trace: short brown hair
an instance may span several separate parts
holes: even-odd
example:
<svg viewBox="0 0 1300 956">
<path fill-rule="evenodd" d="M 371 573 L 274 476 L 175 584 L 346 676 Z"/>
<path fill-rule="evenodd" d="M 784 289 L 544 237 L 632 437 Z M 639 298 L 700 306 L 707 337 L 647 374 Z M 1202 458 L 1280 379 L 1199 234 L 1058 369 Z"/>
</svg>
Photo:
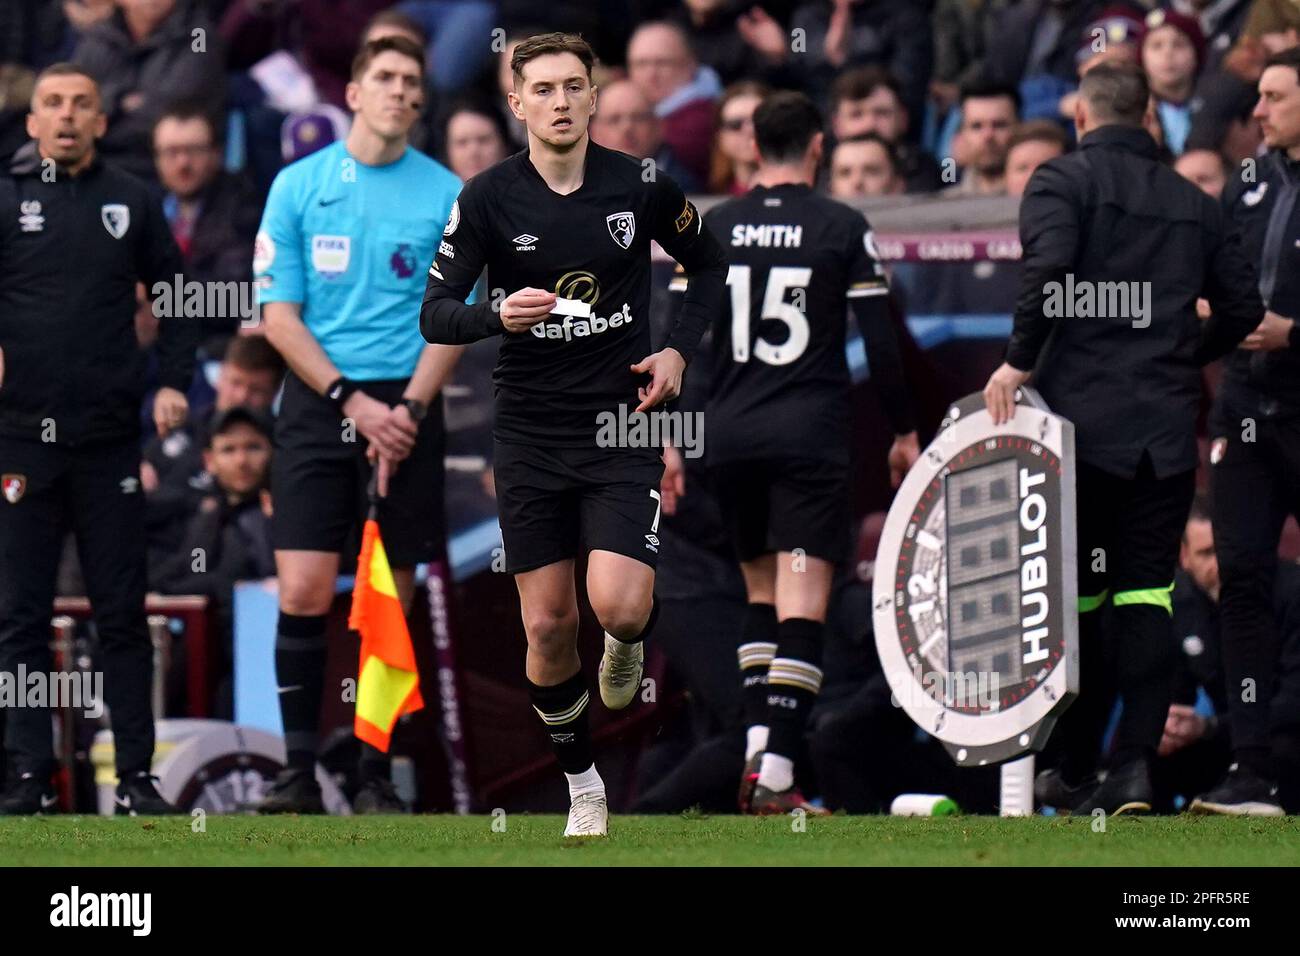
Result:
<svg viewBox="0 0 1300 956">
<path fill-rule="evenodd" d="M 391 27 L 419 38 L 419 42 L 423 45 L 427 45 L 428 41 L 427 33 L 420 23 L 408 15 L 396 9 L 385 9 L 375 14 L 367 23 L 362 33 L 363 37 L 368 36 L 376 27 Z"/>
<path fill-rule="evenodd" d="M 44 78 L 56 76 L 82 76 L 89 80 L 95 88 L 96 96 L 102 100 L 102 96 L 97 78 L 85 69 L 71 62 L 64 61 L 55 63 L 47 67 L 36 76 L 32 93 Z"/>
<path fill-rule="evenodd" d="M 392 35 L 365 43 L 354 58 L 351 71 L 351 80 L 355 82 L 360 80 L 375 58 L 382 53 L 392 51 L 415 60 L 419 66 L 422 79 L 426 72 L 426 62 L 423 48 L 406 36 Z"/>
<path fill-rule="evenodd" d="M 284 371 L 285 363 L 279 351 L 262 334 L 234 336 L 229 342 L 223 356 L 223 362 L 249 372 L 271 372 L 277 381 Z"/>
<path fill-rule="evenodd" d="M 852 102 L 866 99 L 873 95 L 878 88 L 888 89 L 901 107 L 903 99 L 898 81 L 885 69 L 877 65 L 866 65 L 845 70 L 836 77 L 831 86 L 830 93 L 830 107 L 832 114 L 842 102 Z"/>
<path fill-rule="evenodd" d="M 197 99 L 175 100 L 166 106 L 154 122 L 151 129 L 151 144 L 154 140 L 158 129 L 164 121 L 171 120 L 183 122 L 198 119 L 208 127 L 212 147 L 219 147 L 223 145 L 223 130 L 206 103 Z"/>
<path fill-rule="evenodd" d="M 511 70 L 518 81 L 523 79 L 523 67 L 532 60 L 544 55 L 566 53 L 574 54 L 583 64 L 590 83 L 595 56 L 589 44 L 579 34 L 552 32 L 532 36 L 520 42 L 516 47 L 511 57 Z"/>
<path fill-rule="evenodd" d="M 1058 146 L 1063 155 L 1069 148 L 1069 140 L 1061 126 L 1052 120 L 1039 119 L 1022 122 L 1015 127 L 1008 142 L 1008 153 L 1012 148 L 1027 142 L 1043 142 Z"/>
<path fill-rule="evenodd" d="M 1080 81 L 1079 96 L 1087 101 L 1096 119 L 1102 123 L 1140 127 L 1147 109 L 1150 95 L 1145 72 L 1135 63 L 1124 61 L 1111 61 L 1099 64 L 1086 72 Z"/>
</svg>

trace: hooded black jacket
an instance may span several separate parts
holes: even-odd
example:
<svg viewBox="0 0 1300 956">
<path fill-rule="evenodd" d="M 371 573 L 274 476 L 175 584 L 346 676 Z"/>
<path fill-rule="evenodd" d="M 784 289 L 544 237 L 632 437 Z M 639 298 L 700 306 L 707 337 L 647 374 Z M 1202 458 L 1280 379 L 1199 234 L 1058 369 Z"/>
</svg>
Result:
<svg viewBox="0 0 1300 956">
<path fill-rule="evenodd" d="M 1287 348 L 1270 351 L 1235 350 L 1227 360 L 1219 394 L 1220 404 L 1231 417 L 1292 417 L 1300 415 L 1300 162 L 1288 159 L 1282 151 L 1275 149 L 1258 162 L 1258 182 L 1245 184 L 1235 176 L 1223 194 L 1224 213 L 1241 232 L 1246 253 L 1258 269 L 1260 294 L 1269 310 L 1295 320 Z"/>
<path fill-rule="evenodd" d="M 1032 175 L 1020 208 L 1023 273 L 1006 360 L 1017 369 L 1035 371 L 1032 382 L 1055 412 L 1074 422 L 1078 459 L 1124 479 L 1135 476 L 1144 453 L 1150 456 L 1157 479 L 1191 470 L 1199 463 L 1195 430 L 1201 395 L 1201 366 L 1230 352 L 1264 317 L 1255 272 L 1239 237 L 1213 200 L 1161 162 L 1155 142 L 1143 129 L 1111 125 L 1087 133 L 1076 152 L 1046 162 Z M 1080 316 L 1081 290 L 1094 289 L 1094 301 L 1131 306 Z M 1197 318 L 1195 303 L 1202 296 L 1209 300 L 1214 315 L 1204 323 Z M 1052 315 L 1059 304 L 1070 304 L 1070 315 Z M 1136 316 L 1133 301 L 1145 302 L 1145 316 Z"/>
<path fill-rule="evenodd" d="M 4 354 L 4 378 L 0 385 L 0 434 L 33 440 L 53 440 L 64 446 L 139 438 L 141 404 L 147 385 L 145 354 L 138 346 L 134 321 L 137 280 L 149 290 L 159 281 L 170 285 L 183 270 L 180 256 L 159 204 L 142 181 L 96 159 L 78 177 L 42 163 L 33 141 L 16 153 L 7 175 L 0 176 L 0 347 Z M 195 318 L 163 318 L 160 323 L 157 347 L 159 384 L 185 392 L 192 382 L 198 326 Z"/>
</svg>

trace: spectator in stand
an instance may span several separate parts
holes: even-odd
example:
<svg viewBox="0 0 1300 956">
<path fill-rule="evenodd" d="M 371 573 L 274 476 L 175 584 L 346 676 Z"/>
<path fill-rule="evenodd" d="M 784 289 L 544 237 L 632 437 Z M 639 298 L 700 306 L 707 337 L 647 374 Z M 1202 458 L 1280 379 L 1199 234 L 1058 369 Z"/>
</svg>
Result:
<svg viewBox="0 0 1300 956">
<path fill-rule="evenodd" d="M 146 495 L 146 519 L 151 567 L 177 549 L 187 515 L 191 513 L 196 499 L 211 491 L 210 477 L 205 469 L 201 451 L 206 446 L 208 433 L 216 416 L 232 408 L 243 407 L 262 412 L 269 412 L 284 372 L 284 360 L 262 335 L 245 335 L 231 339 L 216 377 L 214 404 L 195 413 L 183 428 L 171 431 L 165 438 L 154 437 L 146 444 L 140 469 L 142 485 Z"/>
<path fill-rule="evenodd" d="M 1167 9 L 1156 9 L 1147 16 L 1141 58 L 1163 133 L 1166 148 L 1175 156 L 1182 154 L 1192 121 L 1191 100 L 1201 62 L 1204 58 L 1204 39 L 1195 19 Z"/>
<path fill-rule="evenodd" d="M 220 34 L 229 47 L 231 68 L 246 70 L 278 51 L 288 50 L 310 77 L 318 100 L 345 110 L 344 90 L 350 77 L 351 63 L 366 28 L 375 15 L 391 6 L 394 0 L 296 0 L 292 3 L 281 0 L 232 0 L 221 19 Z"/>
<path fill-rule="evenodd" d="M 1254 0 L 1171 0 L 1164 5 L 1179 13 L 1196 19 L 1205 41 L 1206 55 L 1202 70 L 1207 74 L 1218 74 L 1223 68 L 1223 61 L 1242 34 Z"/>
<path fill-rule="evenodd" d="M 1060 98 L 1077 86 L 1077 54 L 1081 38 L 1093 39 L 1085 28 L 1122 11 L 1127 15 L 1140 5 L 1133 3 L 1107 3 L 1103 0 L 1024 0 L 1020 2 L 998 4 L 989 12 L 983 76 L 977 82 L 1015 88 L 1025 105 L 1024 118 L 1057 118 Z"/>
<path fill-rule="evenodd" d="M 1006 195 L 1006 158 L 1011 135 L 1019 119 L 1020 99 L 1013 87 L 979 85 L 966 88 L 962 93 L 961 103 L 962 119 L 953 147 L 955 157 L 963 168 L 961 182 L 943 191 L 946 196 Z"/>
<path fill-rule="evenodd" d="M 1268 58 L 1300 43 L 1300 5 L 1291 0 L 1252 0 L 1246 20 L 1234 47 L 1223 61 L 1224 68 L 1253 86 L 1257 83 Z"/>
<path fill-rule="evenodd" d="M 877 133 L 866 133 L 861 136 L 837 142 L 831 154 L 828 184 L 830 195 L 837 199 L 899 195 L 905 192 L 906 185 L 894 146 Z"/>
<path fill-rule="evenodd" d="M 1157 753 L 1155 783 L 1167 806 L 1174 795 L 1191 796 L 1213 785 L 1228 767 L 1231 752 L 1226 727 L 1229 688 L 1223 662 L 1221 586 L 1209 500 L 1198 494 L 1184 529 L 1172 596 L 1173 627 L 1181 650 L 1173 698 Z M 1272 606 L 1281 638 L 1275 686 L 1269 695 L 1272 767 L 1280 779 L 1282 805 L 1291 813 L 1297 812 L 1296 772 L 1300 767 L 1300 568 L 1292 562 L 1278 561 Z"/>
<path fill-rule="evenodd" d="M 1006 7 L 1006 0 L 981 0 L 975 3 L 968 0 L 937 0 L 932 17 L 935 53 L 929 95 L 941 115 L 957 103 L 962 86 L 980 81 L 984 74 L 984 60 L 992 9 Z"/>
<path fill-rule="evenodd" d="M 241 175 L 222 171 L 222 143 L 218 126 L 203 103 L 177 103 L 164 111 L 154 126 L 152 141 L 158 179 L 165 192 L 162 206 L 183 259 L 185 281 L 242 284 L 230 287 L 251 290 L 251 264 L 261 205 L 251 184 Z M 201 351 L 214 356 L 223 354 L 227 340 L 238 332 L 243 316 L 232 314 L 222 317 L 205 310 L 201 319 Z"/>
<path fill-rule="evenodd" d="M 831 131 L 835 139 L 849 139 L 868 133 L 875 133 L 892 145 L 902 168 L 908 192 L 922 193 L 937 191 L 942 184 L 940 167 L 934 157 L 908 141 L 910 119 L 897 82 L 888 71 L 875 65 L 849 69 L 840 74 L 831 87 L 830 104 Z"/>
<path fill-rule="evenodd" d="M 405 0 L 396 8 L 404 15 L 417 23 L 428 39 L 424 41 L 430 76 L 430 85 L 441 94 L 455 93 L 469 85 L 490 62 L 492 50 L 488 40 L 498 19 L 495 0 Z"/>
<path fill-rule="evenodd" d="M 1190 130 L 1184 147 L 1186 151 L 1206 149 L 1221 153 L 1232 167 L 1240 168 L 1244 160 L 1257 158 L 1261 155 L 1262 129 L 1252 114 L 1259 97 L 1254 87 L 1228 72 L 1203 78 L 1193 101 L 1194 111 Z"/>
<path fill-rule="evenodd" d="M 26 119 L 30 110 L 31 100 L 35 87 L 35 74 L 28 68 L 12 63 L 2 63 L 0 67 L 0 168 L 7 168 L 14 153 L 30 140 L 26 128 Z"/>
<path fill-rule="evenodd" d="M 152 126 L 171 101 L 182 99 L 200 101 L 215 118 L 225 116 L 225 61 L 223 48 L 203 0 L 118 0 L 115 15 L 87 29 L 74 51 L 73 61 L 98 79 L 109 128 L 98 147 L 104 159 L 146 180 L 154 180 L 151 141 Z"/>
<path fill-rule="evenodd" d="M 739 9 L 747 4 L 742 0 L 738 3 L 733 0 L 682 0 L 679 7 L 667 14 L 666 19 L 684 29 L 689 36 L 691 46 L 698 60 L 714 69 L 724 84 L 731 84 L 764 76 L 773 66 L 742 34 L 737 22 L 738 14 L 744 21 L 748 16 Z"/>
<path fill-rule="evenodd" d="M 796 7 L 780 48 L 790 84 L 811 96 L 824 108 L 835 75 L 847 67 L 874 64 L 887 69 L 898 81 L 902 101 L 910 116 L 923 117 L 933 60 L 932 27 L 923 3 L 900 3 L 895 0 L 814 0 Z M 804 50 L 793 49 L 791 35 L 802 38 Z"/>
<path fill-rule="evenodd" d="M 232 719 L 231 675 L 233 667 L 233 588 L 238 581 L 264 579 L 276 575 L 270 535 L 271 504 L 268 480 L 271 455 L 271 423 L 265 412 L 237 405 L 215 416 L 202 453 L 207 489 L 182 518 L 182 530 L 176 548 L 151 567 L 150 587 L 164 594 L 196 594 L 208 596 L 222 658 L 218 665 L 213 717 Z"/>
<path fill-rule="evenodd" d="M 1186 149 L 1174 164 L 1175 171 L 1193 183 L 1214 199 L 1219 199 L 1226 185 L 1230 169 L 1224 155 L 1212 149 Z"/>
<path fill-rule="evenodd" d="M 443 136 L 448 167 L 464 182 L 508 156 L 506 132 L 500 115 L 489 107 L 466 100 L 453 107 L 447 117 Z"/>
<path fill-rule="evenodd" d="M 741 195 L 750 189 L 750 182 L 757 168 L 757 162 L 752 120 L 753 113 L 769 90 L 764 84 L 754 81 L 740 81 L 728 87 L 718 102 L 708 188 L 709 193 L 721 195 Z"/>
<path fill-rule="evenodd" d="M 1008 144 L 1006 168 L 1006 191 L 1009 196 L 1018 197 L 1022 196 L 1034 171 L 1044 162 L 1065 154 L 1070 147 L 1066 134 L 1056 123 L 1046 120 L 1032 120 L 1018 125 L 1014 130 Z"/>
<path fill-rule="evenodd" d="M 1145 24 L 1139 12 L 1125 5 L 1117 5 L 1104 9 L 1096 19 L 1085 27 L 1075 56 L 1078 77 L 1082 77 L 1088 70 L 1101 63 L 1116 60 L 1126 60 L 1136 63 L 1140 62 L 1142 40 L 1145 30 Z M 1058 100 L 1055 115 L 1050 117 L 1063 123 L 1069 134 L 1073 136 L 1073 120 L 1077 98 L 1077 82 Z M 1050 113 L 1044 108 L 1023 111 L 1027 116 L 1036 113 L 1048 119 Z"/>
<path fill-rule="evenodd" d="M 687 193 L 701 192 L 701 183 L 692 171 L 682 164 L 671 146 L 663 140 L 663 123 L 657 118 L 647 96 L 631 80 L 617 80 L 600 88 L 597 109 L 590 126 L 591 138 L 599 144 L 642 160 L 653 159 L 656 169 L 666 172 Z"/>
<path fill-rule="evenodd" d="M 696 183 L 706 182 L 708 177 L 714 114 L 714 102 L 721 93 L 721 85 L 713 68 L 699 64 L 690 46 L 689 37 L 681 27 L 671 23 L 655 21 L 641 25 L 632 33 L 627 52 L 628 78 L 649 98 L 655 114 L 662 123 L 662 135 L 683 167 L 691 173 Z"/>
</svg>

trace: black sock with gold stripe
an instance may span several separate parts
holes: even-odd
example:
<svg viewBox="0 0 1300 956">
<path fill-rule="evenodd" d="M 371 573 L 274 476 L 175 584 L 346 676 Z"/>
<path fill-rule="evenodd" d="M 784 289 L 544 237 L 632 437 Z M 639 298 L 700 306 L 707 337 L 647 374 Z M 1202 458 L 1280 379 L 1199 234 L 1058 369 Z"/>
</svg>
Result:
<svg viewBox="0 0 1300 956">
<path fill-rule="evenodd" d="M 569 774 L 579 774 L 589 769 L 594 764 L 588 714 L 589 694 L 587 684 L 582 672 L 578 670 L 573 676 L 554 686 L 540 686 L 530 682 L 530 699 L 545 727 L 562 770 Z"/>
<path fill-rule="evenodd" d="M 776 652 L 768 668 L 766 689 L 768 736 L 767 752 L 785 757 L 793 761 L 798 759 L 809 713 L 820 689 L 822 678 L 821 661 L 824 624 L 806 619 L 792 618 L 779 622 L 777 629 L 778 636 Z"/>
<path fill-rule="evenodd" d="M 765 726 L 767 719 L 767 671 L 777 647 L 777 622 L 775 610 L 772 604 L 749 603 L 743 621 L 741 639 L 737 651 L 742 684 L 741 695 L 744 722 L 746 727 Z"/>
</svg>

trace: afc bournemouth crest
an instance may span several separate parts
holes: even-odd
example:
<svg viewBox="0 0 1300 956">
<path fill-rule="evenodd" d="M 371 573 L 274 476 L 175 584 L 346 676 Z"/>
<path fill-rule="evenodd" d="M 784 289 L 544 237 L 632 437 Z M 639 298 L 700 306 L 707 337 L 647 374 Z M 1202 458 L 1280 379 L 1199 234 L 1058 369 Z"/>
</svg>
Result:
<svg viewBox="0 0 1300 956">
<path fill-rule="evenodd" d="M 895 700 L 922 729 L 939 739 L 960 766 L 977 766 L 1008 760 L 1043 747 L 1056 720 L 1078 693 L 1078 671 L 1074 443 L 1073 424 L 1053 414 L 1031 389 L 1021 388 L 1013 420 L 996 427 L 977 393 L 951 406 L 941 431 L 907 475 L 889 512 L 878 549 L 873 588 L 873 611 L 877 652 Z"/>
<path fill-rule="evenodd" d="M 27 481 L 25 475 L 15 474 L 4 474 L 0 479 L 0 491 L 10 504 L 17 504 L 24 495 Z"/>
<path fill-rule="evenodd" d="M 635 231 L 635 223 L 634 214 L 628 211 L 607 215 L 607 227 L 612 238 L 625 250 L 629 249 L 632 243 Z"/>
<path fill-rule="evenodd" d="M 130 222 L 130 210 L 126 205 L 118 203 L 112 203 L 101 206 L 101 220 L 107 231 L 116 239 L 121 239 L 128 230 Z"/>
</svg>

